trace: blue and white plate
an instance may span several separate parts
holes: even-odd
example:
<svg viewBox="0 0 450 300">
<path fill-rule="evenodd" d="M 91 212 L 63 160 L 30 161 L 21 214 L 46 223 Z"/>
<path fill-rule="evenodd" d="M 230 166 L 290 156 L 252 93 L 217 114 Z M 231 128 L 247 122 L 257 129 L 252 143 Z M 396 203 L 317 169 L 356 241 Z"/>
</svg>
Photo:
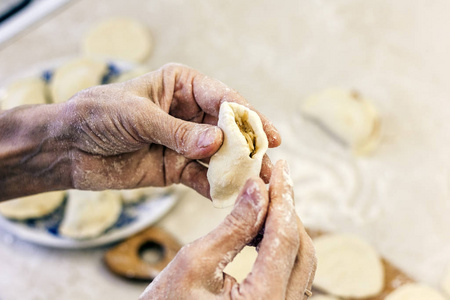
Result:
<svg viewBox="0 0 450 300">
<path fill-rule="evenodd" d="M 41 218 L 24 221 L 16 221 L 5 218 L 0 215 L 0 227 L 4 228 L 20 238 L 27 241 L 46 246 L 70 249 L 80 249 L 100 246 L 116 242 L 134 234 L 144 229 L 154 223 L 167 213 L 174 205 L 177 199 L 176 193 L 169 192 L 147 197 L 138 203 L 128 204 L 124 204 L 121 214 L 117 222 L 103 234 L 95 238 L 84 240 L 75 240 L 60 235 L 58 229 L 63 217 L 65 202 L 55 211 L 49 215 Z"/>
</svg>

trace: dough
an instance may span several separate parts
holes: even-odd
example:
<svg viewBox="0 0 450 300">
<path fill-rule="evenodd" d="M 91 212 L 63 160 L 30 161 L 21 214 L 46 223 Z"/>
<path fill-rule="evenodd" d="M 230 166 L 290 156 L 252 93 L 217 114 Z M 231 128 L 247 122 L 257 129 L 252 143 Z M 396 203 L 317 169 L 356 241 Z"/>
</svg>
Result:
<svg viewBox="0 0 450 300">
<path fill-rule="evenodd" d="M 442 290 L 450 297 L 450 265 L 449 265 L 441 283 Z"/>
<path fill-rule="evenodd" d="M 59 233 L 64 236 L 79 239 L 85 239 L 95 237 L 99 235 L 114 224 L 120 216 L 122 205 L 120 193 L 111 191 L 104 191 L 100 192 L 88 191 L 70 190 L 66 207 L 62 223 L 59 229 Z"/>
<path fill-rule="evenodd" d="M 140 63 L 147 59 L 152 49 L 152 40 L 149 29 L 143 24 L 135 20 L 123 18 L 117 18 L 104 21 L 92 29 L 85 37 L 83 45 L 83 52 L 88 56 L 98 57 L 110 59 L 118 59 L 136 63 Z"/>
<path fill-rule="evenodd" d="M 380 138 L 380 121 L 377 112 L 370 102 L 360 97 L 358 93 L 349 90 L 339 89 L 329 89 L 311 96 L 302 105 L 301 110 L 307 116 L 321 124 L 324 128 L 342 141 L 350 146 L 355 154 L 366 154 L 373 150 L 378 143 Z"/>
<path fill-rule="evenodd" d="M 408 284 L 402 286 L 395 290 L 386 297 L 385 300 L 442 300 L 446 300 L 446 298 L 442 296 L 439 292 L 423 284 L 412 283 Z"/>
<path fill-rule="evenodd" d="M 53 75 L 51 82 L 51 94 L 53 102 L 57 103 L 66 101 L 76 93 L 89 87 L 101 84 L 103 76 L 107 73 L 107 64 L 104 62 L 86 58 L 80 58 L 69 62 L 68 62 L 57 69 Z"/>
<path fill-rule="evenodd" d="M 222 208 L 234 204 L 239 192 L 248 178 L 259 176 L 263 157 L 268 147 L 268 142 L 267 137 L 263 129 L 262 122 L 257 114 L 244 106 L 230 102 L 224 102 L 220 108 L 218 125 L 222 130 L 224 134 L 224 138 L 223 145 L 211 158 L 207 175 L 208 180 L 210 184 L 210 193 L 215 207 Z"/>
<path fill-rule="evenodd" d="M 242 249 L 240 253 L 238 253 L 234 259 L 225 267 L 224 272 L 232 276 L 236 279 L 238 283 L 241 283 L 248 275 L 251 271 L 254 263 L 256 260 L 258 254 L 255 248 L 247 246 Z"/>
<path fill-rule="evenodd" d="M 22 220 L 42 217 L 49 214 L 59 207 L 63 201 L 66 193 L 63 191 L 57 191 L 55 192 L 49 192 L 16 199 L 4 202 L 0 204 L 0 213 L 6 217 L 13 219 Z"/>
<path fill-rule="evenodd" d="M 382 291 L 384 284 L 384 269 L 382 263 L 378 254 L 369 244 L 357 237 L 345 234 L 329 234 L 318 237 L 314 241 L 318 261 L 318 265 L 315 277 L 314 286 L 319 289 L 336 296 L 348 298 L 363 298 L 376 295 Z"/>
<path fill-rule="evenodd" d="M 31 77 L 15 81 L 9 85 L 6 89 L 5 95 L 2 99 L 0 107 L 5 110 L 10 109 L 14 107 L 22 105 L 37 104 L 43 104 L 47 103 L 48 93 L 48 89 L 46 83 L 40 78 L 35 77 Z"/>
</svg>

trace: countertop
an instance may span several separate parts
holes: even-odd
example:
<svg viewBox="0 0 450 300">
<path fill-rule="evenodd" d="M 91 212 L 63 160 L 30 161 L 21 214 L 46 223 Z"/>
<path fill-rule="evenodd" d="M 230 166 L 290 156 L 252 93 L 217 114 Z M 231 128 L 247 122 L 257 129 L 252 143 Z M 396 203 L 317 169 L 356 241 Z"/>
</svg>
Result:
<svg viewBox="0 0 450 300">
<path fill-rule="evenodd" d="M 114 16 L 128 16 L 144 22 L 151 30 L 154 41 L 154 50 L 147 63 L 153 70 L 169 62 L 181 62 L 219 79 L 238 91 L 274 122 L 283 136 L 283 146 L 269 151 L 271 159 L 286 158 L 291 166 L 295 186 L 297 210 L 307 226 L 328 230 L 356 233 L 368 240 L 382 255 L 418 281 L 437 287 L 445 269 L 450 263 L 450 195 L 449 191 L 450 141 L 450 74 L 450 41 L 448 37 L 450 2 L 443 0 L 430 1 L 294 0 L 279 1 L 271 0 L 231 1 L 131 0 L 77 0 L 57 11 L 0 48 L 0 85 L 4 84 L 30 69 L 39 67 L 54 59 L 77 56 L 80 52 L 80 42 L 87 30 L 101 20 Z M 0 299 L 136 299 L 148 284 L 125 281 L 109 273 L 103 265 L 102 256 L 106 248 L 86 250 L 62 250 L 43 247 L 22 241 L 0 228 Z M 379 111 L 382 121 L 382 137 L 379 147 L 371 156 L 357 157 L 318 128 L 301 117 L 298 106 L 308 94 L 333 86 L 356 89 L 371 101 Z M 207 233 L 223 219 L 228 210 L 214 209 L 209 201 L 191 191 L 186 191 L 176 206 L 157 223 L 185 244 Z"/>
</svg>

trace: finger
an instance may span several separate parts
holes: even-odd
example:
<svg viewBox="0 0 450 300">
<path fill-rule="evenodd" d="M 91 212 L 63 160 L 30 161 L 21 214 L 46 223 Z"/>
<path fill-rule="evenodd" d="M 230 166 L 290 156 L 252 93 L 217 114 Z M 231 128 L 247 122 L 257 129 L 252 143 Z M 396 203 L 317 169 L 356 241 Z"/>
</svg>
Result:
<svg viewBox="0 0 450 300">
<path fill-rule="evenodd" d="M 271 181 L 270 180 L 273 168 L 273 165 L 270 159 L 266 153 L 264 156 L 263 156 L 261 169 L 260 174 L 261 179 L 267 184 Z"/>
<path fill-rule="evenodd" d="M 281 137 L 274 125 L 262 114 L 257 111 L 238 93 L 230 88 L 220 81 L 206 76 L 197 71 L 185 66 L 171 64 L 161 68 L 176 79 L 175 86 L 187 91 L 177 93 L 177 96 L 182 97 L 194 97 L 196 102 L 200 107 L 204 111 L 208 114 L 218 118 L 221 103 L 225 102 L 234 102 L 248 107 L 258 113 L 260 117 L 269 142 L 269 147 L 278 147 L 281 143 Z M 176 82 L 179 80 L 184 82 Z"/>
<path fill-rule="evenodd" d="M 182 120 L 171 116 L 152 103 L 148 105 L 154 106 L 149 116 L 145 116 L 146 119 L 144 124 L 147 124 L 144 134 L 147 138 L 147 142 L 160 144 L 165 146 L 190 159 L 200 159 L 212 156 L 221 146 L 223 139 L 223 132 L 216 126 L 196 123 Z"/>
<path fill-rule="evenodd" d="M 317 260 L 315 254 L 315 250 L 312 241 L 299 218 L 297 218 L 297 222 L 299 230 L 300 244 L 297 256 L 288 285 L 286 299 L 290 300 L 293 299 L 306 299 L 308 298 L 304 291 L 308 290 L 311 291 L 314 277 L 317 266 Z"/>
<path fill-rule="evenodd" d="M 293 204 L 293 191 L 292 182 L 289 178 L 286 161 L 278 161 L 274 168 L 270 182 L 269 189 L 270 202 L 265 227 L 264 237 L 260 244 L 259 253 L 254 265 L 251 273 L 244 282 L 240 288 L 248 291 L 253 289 L 257 286 L 259 282 L 267 282 L 269 278 L 271 283 L 258 288 L 264 289 L 266 295 L 270 294 L 275 299 L 284 299 L 286 294 L 287 286 L 299 247 L 299 238 L 295 212 Z"/>
<path fill-rule="evenodd" d="M 186 186 L 190 187 L 196 191 L 200 194 L 209 199 L 211 199 L 210 190 L 210 186 L 207 177 L 207 168 L 195 161 L 190 161 L 186 166 L 183 171 L 181 175 L 180 182 Z"/>
<path fill-rule="evenodd" d="M 205 254 L 199 257 L 208 257 L 203 267 L 206 273 L 213 274 L 223 274 L 223 269 L 246 244 L 250 242 L 260 229 L 264 221 L 267 211 L 268 197 L 266 188 L 262 180 L 258 178 L 248 180 L 239 195 L 233 209 L 220 225 L 207 235 L 195 243 L 199 246 L 199 251 Z"/>
</svg>

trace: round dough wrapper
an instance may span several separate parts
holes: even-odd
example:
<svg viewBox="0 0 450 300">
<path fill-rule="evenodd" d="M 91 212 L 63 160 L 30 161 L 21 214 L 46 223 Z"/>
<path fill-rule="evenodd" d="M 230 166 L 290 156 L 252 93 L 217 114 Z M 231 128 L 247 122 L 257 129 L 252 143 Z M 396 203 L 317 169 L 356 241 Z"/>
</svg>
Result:
<svg viewBox="0 0 450 300">
<path fill-rule="evenodd" d="M 371 102 L 363 98 L 356 92 L 349 90 L 334 88 L 325 90 L 311 96 L 302 104 L 301 109 L 304 114 L 317 122 L 339 139 L 350 146 L 355 154 L 362 155 L 370 153 L 379 142 L 381 134 L 380 120 L 377 112 Z"/>
<path fill-rule="evenodd" d="M 67 63 L 56 69 L 51 81 L 51 94 L 53 102 L 57 103 L 66 101 L 76 93 L 86 88 L 101 84 L 103 76 L 107 73 L 107 64 L 104 62 L 87 58 L 80 58 L 75 60 L 67 62 Z"/>
<path fill-rule="evenodd" d="M 48 88 L 45 82 L 41 78 L 35 77 L 31 77 L 18 80 L 10 84 L 6 89 L 4 96 L 2 99 L 0 107 L 5 110 L 13 108 L 22 105 L 39 104 L 43 104 L 47 103 L 48 93 Z"/>
<path fill-rule="evenodd" d="M 117 59 L 137 63 L 145 61 L 151 53 L 152 47 L 152 38 L 149 29 L 143 24 L 135 20 L 124 18 L 114 18 L 102 22 L 92 29 L 85 37 L 83 45 L 83 51 L 85 55 L 110 59 Z"/>
<path fill-rule="evenodd" d="M 6 217 L 11 219 L 22 220 L 42 217 L 47 215 L 51 213 L 59 207 L 63 201 L 66 193 L 62 191 L 43 193 L 25 197 L 7 201 L 0 204 L 0 213 Z"/>
<path fill-rule="evenodd" d="M 450 297 L 450 264 L 447 268 L 447 270 L 442 280 L 441 285 L 442 288 L 445 293 Z"/>
<path fill-rule="evenodd" d="M 256 260 L 258 254 L 255 248 L 247 246 L 242 249 L 240 253 L 238 253 L 234 259 L 225 267 L 224 272 L 232 276 L 236 279 L 238 283 L 241 283 L 248 275 L 251 271 L 254 263 Z"/>
<path fill-rule="evenodd" d="M 268 148 L 268 140 L 263 128 L 262 123 L 257 113 L 240 104 L 229 102 L 223 102 L 220 108 L 218 123 L 224 134 L 224 140 L 220 149 L 211 157 L 208 169 L 207 176 L 210 186 L 210 193 L 215 207 L 221 208 L 233 205 L 241 189 L 249 178 L 259 176 L 262 163 L 262 159 Z"/>
<path fill-rule="evenodd" d="M 318 263 L 314 284 L 315 287 L 335 296 L 353 298 L 363 298 L 376 295 L 382 291 L 384 284 L 384 269 L 378 253 L 368 243 L 357 237 L 345 234 L 330 234 L 317 237 L 314 241 Z"/>
<path fill-rule="evenodd" d="M 407 284 L 400 287 L 389 294 L 385 299 L 386 300 L 443 300 L 447 299 L 437 291 L 432 288 L 427 286 L 423 284 L 411 283 L 412 284 Z"/>
<path fill-rule="evenodd" d="M 312 297 L 307 300 L 341 300 L 333 296 L 323 295 L 313 295 Z"/>
<path fill-rule="evenodd" d="M 122 203 L 120 193 L 112 191 L 107 191 L 97 192 L 91 191 L 69 190 L 68 199 L 62 222 L 59 228 L 59 233 L 64 236 L 77 239 L 84 239 L 96 237 L 112 226 L 118 219 L 120 215 L 122 207 Z"/>
</svg>

